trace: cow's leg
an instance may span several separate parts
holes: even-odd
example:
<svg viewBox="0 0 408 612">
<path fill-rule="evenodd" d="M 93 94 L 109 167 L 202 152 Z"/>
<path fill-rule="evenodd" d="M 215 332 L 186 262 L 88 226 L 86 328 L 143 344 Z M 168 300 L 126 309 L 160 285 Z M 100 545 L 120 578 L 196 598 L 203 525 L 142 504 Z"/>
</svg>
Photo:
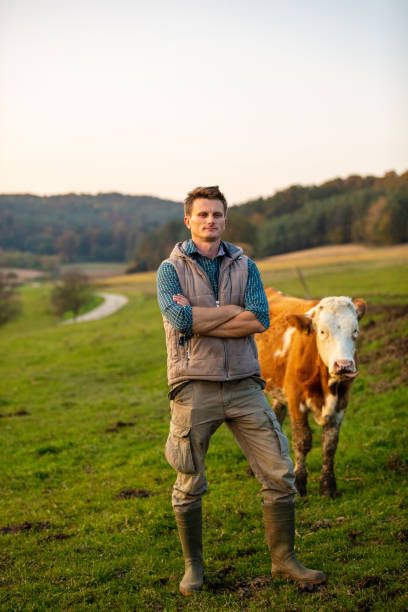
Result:
<svg viewBox="0 0 408 612">
<path fill-rule="evenodd" d="M 336 481 L 334 470 L 334 459 L 338 443 L 339 436 L 340 424 L 328 424 L 323 427 L 322 436 L 322 444 L 323 462 L 320 483 L 320 488 L 321 494 L 332 497 L 340 495 L 339 491 L 337 490 Z"/>
<path fill-rule="evenodd" d="M 301 496 L 305 496 L 307 493 L 307 472 L 306 459 L 308 454 L 312 447 L 312 432 L 308 422 L 307 415 L 298 414 L 300 418 L 296 419 L 297 420 L 292 419 L 292 443 L 295 459 L 295 465 L 296 487 L 298 492 Z"/>
<path fill-rule="evenodd" d="M 277 417 L 278 421 L 280 424 L 282 426 L 285 419 L 287 415 L 287 405 L 277 400 L 272 401 L 272 407 Z"/>
</svg>

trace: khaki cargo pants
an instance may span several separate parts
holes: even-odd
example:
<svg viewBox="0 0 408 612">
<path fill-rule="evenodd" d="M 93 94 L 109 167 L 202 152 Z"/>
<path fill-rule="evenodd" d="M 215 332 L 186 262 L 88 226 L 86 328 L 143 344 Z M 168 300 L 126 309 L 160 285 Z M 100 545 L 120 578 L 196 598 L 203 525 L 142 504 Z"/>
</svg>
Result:
<svg viewBox="0 0 408 612">
<path fill-rule="evenodd" d="M 251 377 L 236 381 L 220 382 L 192 380 L 182 387 L 173 391 L 174 396 L 170 403 L 171 413 L 170 431 L 166 444 L 165 454 L 168 462 L 177 472 L 177 478 L 173 488 L 172 501 L 173 507 L 180 511 L 186 510 L 201 503 L 201 497 L 207 490 L 208 486 L 205 473 L 205 459 L 211 437 L 222 423 L 226 422 L 244 453 L 256 477 L 261 484 L 264 503 L 268 504 L 291 499 L 296 492 L 293 464 L 289 456 L 288 440 L 282 432 L 276 417 L 269 405 L 263 392 L 261 383 L 258 379 Z"/>
</svg>

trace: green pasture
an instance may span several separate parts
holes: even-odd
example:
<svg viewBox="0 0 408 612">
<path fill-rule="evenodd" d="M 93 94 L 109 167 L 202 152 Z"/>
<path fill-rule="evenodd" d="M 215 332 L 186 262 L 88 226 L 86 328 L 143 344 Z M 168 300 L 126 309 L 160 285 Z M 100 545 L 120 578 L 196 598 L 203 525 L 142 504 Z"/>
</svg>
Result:
<svg viewBox="0 0 408 612">
<path fill-rule="evenodd" d="M 246 461 L 226 427 L 215 434 L 208 458 L 209 493 L 204 500 L 206 586 L 201 593 L 187 600 L 177 593 L 183 566 L 169 497 L 174 476 L 163 455 L 169 416 L 165 370 L 165 351 L 161 320 L 155 300 L 153 282 L 113 288 L 128 295 L 130 304 L 114 315 L 97 322 L 63 326 L 49 310 L 49 286 L 25 286 L 21 291 L 22 315 L 0 329 L 1 354 L 0 409 L 0 610 L 51 610 L 223 610 L 332 611 L 404 610 L 408 607 L 406 558 L 407 524 L 407 391 L 401 383 L 402 354 L 389 347 L 406 346 L 407 316 L 391 319 L 378 308 L 383 304 L 408 303 L 408 264 L 388 262 L 384 268 L 381 263 L 308 269 L 304 276 L 313 295 L 351 295 L 366 298 L 373 310 L 367 314 L 361 347 L 362 363 L 342 429 L 337 458 L 337 477 L 343 496 L 333 500 L 320 497 L 317 489 L 320 466 L 319 428 L 315 427 L 314 447 L 310 455 L 309 497 L 297 500 L 297 553 L 304 563 L 328 572 L 328 585 L 313 593 L 302 593 L 292 584 L 269 578 L 270 562 L 263 536 L 259 485 L 247 473 Z M 265 272 L 265 282 L 293 295 L 304 295 L 296 271 Z"/>
</svg>

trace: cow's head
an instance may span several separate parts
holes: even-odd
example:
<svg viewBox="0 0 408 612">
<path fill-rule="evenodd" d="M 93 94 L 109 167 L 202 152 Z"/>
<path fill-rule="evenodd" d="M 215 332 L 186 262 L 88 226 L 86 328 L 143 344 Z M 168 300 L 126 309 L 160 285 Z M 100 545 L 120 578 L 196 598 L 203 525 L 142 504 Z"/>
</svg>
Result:
<svg viewBox="0 0 408 612">
<path fill-rule="evenodd" d="M 366 302 L 361 299 L 352 300 L 348 297 L 326 297 L 304 315 L 291 315 L 287 317 L 289 323 L 306 333 L 315 332 L 317 346 L 320 357 L 328 369 L 330 378 L 334 381 L 353 379 L 357 374 L 355 359 L 356 342 L 359 334 L 359 327 L 358 322 L 366 312 Z"/>
</svg>

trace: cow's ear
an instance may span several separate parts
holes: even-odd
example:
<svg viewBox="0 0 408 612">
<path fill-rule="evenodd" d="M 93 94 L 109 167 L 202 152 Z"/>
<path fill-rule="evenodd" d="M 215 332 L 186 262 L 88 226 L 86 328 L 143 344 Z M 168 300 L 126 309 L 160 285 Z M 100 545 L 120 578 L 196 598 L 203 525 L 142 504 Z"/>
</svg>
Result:
<svg viewBox="0 0 408 612">
<path fill-rule="evenodd" d="M 291 326 L 294 326 L 300 331 L 307 334 L 310 334 L 312 330 L 312 322 L 311 318 L 304 315 L 289 314 L 291 315 L 286 315 L 286 319 Z"/>
<path fill-rule="evenodd" d="M 353 299 L 353 303 L 356 309 L 358 318 L 359 320 L 363 317 L 365 313 L 367 308 L 367 304 L 364 300 L 360 298 Z"/>
</svg>

